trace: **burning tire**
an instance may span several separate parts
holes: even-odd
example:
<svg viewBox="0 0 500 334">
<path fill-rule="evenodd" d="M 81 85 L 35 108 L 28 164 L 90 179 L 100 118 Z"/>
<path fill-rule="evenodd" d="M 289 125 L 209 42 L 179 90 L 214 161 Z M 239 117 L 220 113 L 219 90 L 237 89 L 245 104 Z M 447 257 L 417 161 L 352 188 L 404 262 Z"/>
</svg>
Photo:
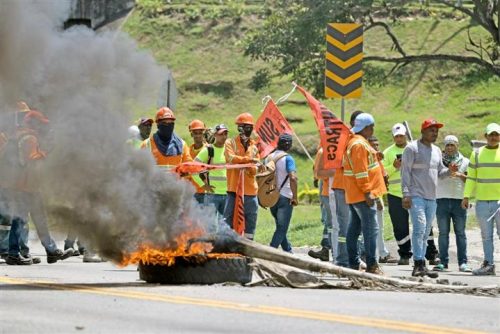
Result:
<svg viewBox="0 0 500 334">
<path fill-rule="evenodd" d="M 245 257 L 234 257 L 230 258 L 209 259 L 204 263 L 200 264 L 191 262 L 182 258 L 177 260 L 175 264 L 171 266 L 157 265 L 146 265 L 141 263 L 139 266 L 140 279 L 150 283 L 173 284 L 212 284 L 228 282 L 234 282 L 244 284 L 250 282 L 252 277 L 252 269 L 249 264 L 251 259 Z"/>
</svg>

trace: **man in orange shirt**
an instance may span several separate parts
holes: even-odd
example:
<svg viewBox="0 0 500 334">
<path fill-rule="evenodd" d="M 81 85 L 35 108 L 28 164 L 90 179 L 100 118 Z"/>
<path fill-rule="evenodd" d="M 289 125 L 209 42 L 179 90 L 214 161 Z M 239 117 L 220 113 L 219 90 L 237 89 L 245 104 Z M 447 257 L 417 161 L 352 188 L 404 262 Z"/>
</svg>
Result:
<svg viewBox="0 0 500 334">
<path fill-rule="evenodd" d="M 255 140 L 251 138 L 253 130 L 254 123 L 252 115 L 248 113 L 242 113 L 236 119 L 239 135 L 226 141 L 225 146 L 225 156 L 227 164 L 236 164 L 259 163 L 259 152 Z M 244 187 L 243 191 L 244 195 L 244 211 L 245 227 L 244 236 L 249 239 L 253 240 L 256 227 L 258 204 L 257 196 L 258 188 L 256 180 L 257 167 L 247 167 L 244 171 Z M 236 194 L 240 173 L 240 169 L 229 169 L 227 172 L 228 195 L 224 212 L 224 216 L 226 223 L 232 226 L 235 206 Z"/>
<path fill-rule="evenodd" d="M 377 153 L 366 140 L 374 134 L 374 119 L 369 113 L 362 113 L 356 117 L 352 131 L 354 135 L 348 141 L 343 165 L 344 169 L 344 184 L 346 191 L 346 201 L 349 205 L 351 216 L 346 238 L 349 261 L 349 266 L 354 269 L 359 269 L 360 261 L 357 244 L 358 238 L 362 231 L 366 255 L 367 273 L 383 274 L 377 263 L 376 252 L 376 241 L 378 234 L 378 226 L 376 218 L 377 210 L 375 203 L 375 199 L 381 196 L 386 190 L 383 177 L 377 157 Z"/>
<path fill-rule="evenodd" d="M 183 140 L 174 133 L 175 117 L 174 113 L 168 107 L 162 107 L 157 111 L 155 119 L 158 129 L 153 135 L 142 143 L 141 148 L 150 150 L 159 168 L 169 171 L 178 165 L 183 162 L 189 162 L 193 161 L 190 155 L 188 146 Z"/>
<path fill-rule="evenodd" d="M 200 151 L 204 148 L 206 144 L 204 138 L 204 134 L 206 130 L 205 124 L 201 120 L 196 119 L 191 121 L 188 128 L 193 139 L 193 144 L 190 145 L 190 157 L 194 160 Z M 205 196 L 205 190 L 201 187 L 195 182 L 193 182 L 194 187 L 195 185 L 196 192 L 194 196 L 197 202 L 203 205 Z"/>
</svg>

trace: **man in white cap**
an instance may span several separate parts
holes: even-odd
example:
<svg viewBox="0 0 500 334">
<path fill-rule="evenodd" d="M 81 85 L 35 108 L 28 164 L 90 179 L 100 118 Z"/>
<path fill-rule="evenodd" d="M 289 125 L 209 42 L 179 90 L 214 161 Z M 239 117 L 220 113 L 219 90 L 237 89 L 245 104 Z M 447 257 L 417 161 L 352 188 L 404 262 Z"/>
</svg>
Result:
<svg viewBox="0 0 500 334">
<path fill-rule="evenodd" d="M 497 233 L 500 237 L 500 132 L 500 125 L 496 123 L 489 123 L 485 130 L 485 136 L 487 144 L 471 154 L 467 180 L 465 185 L 464 198 L 462 202 L 462 206 L 465 210 L 469 205 L 469 198 L 474 196 L 476 200 L 476 216 L 480 225 L 484 255 L 484 260 L 481 267 L 473 271 L 473 275 L 495 275 L 494 252 L 494 226 L 496 222 Z"/>
<path fill-rule="evenodd" d="M 412 255 L 411 248 L 411 240 L 409 230 L 409 214 L 407 210 L 402 207 L 402 200 L 401 177 L 400 173 L 402 153 L 407 145 L 407 132 L 405 126 L 400 123 L 396 123 L 392 128 L 393 144 L 383 151 L 384 158 L 383 164 L 388 176 L 388 193 L 387 197 L 388 201 L 389 213 L 391 220 L 394 234 L 398 247 L 398 251 L 400 258 L 398 262 L 399 265 L 408 265 Z"/>
<path fill-rule="evenodd" d="M 451 164 L 456 164 L 459 170 L 448 177 L 438 179 L 437 196 L 437 206 L 436 215 L 439 232 L 438 240 L 440 259 L 440 263 L 434 267 L 434 270 L 441 271 L 448 269 L 449 260 L 448 251 L 449 245 L 450 223 L 452 221 L 456 239 L 458 263 L 460 272 L 469 272 L 473 271 L 467 266 L 467 241 L 465 228 L 467 216 L 467 210 L 461 207 L 461 203 L 463 199 L 464 187 L 469 160 L 462 155 L 459 151 L 459 145 L 458 138 L 453 135 L 447 135 L 444 140 L 445 147 L 443 153 L 442 160 L 445 167 L 447 167 Z"/>
</svg>

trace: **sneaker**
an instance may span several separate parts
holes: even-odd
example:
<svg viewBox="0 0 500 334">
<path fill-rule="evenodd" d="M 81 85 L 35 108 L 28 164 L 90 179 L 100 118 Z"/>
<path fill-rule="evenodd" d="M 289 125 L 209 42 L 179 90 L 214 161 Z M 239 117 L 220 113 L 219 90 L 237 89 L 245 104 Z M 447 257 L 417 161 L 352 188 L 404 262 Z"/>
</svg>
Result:
<svg viewBox="0 0 500 334">
<path fill-rule="evenodd" d="M 31 257 L 30 259 L 27 259 L 19 255 L 16 256 L 10 255 L 6 258 L 6 263 L 9 265 L 31 265 L 32 263 Z"/>
<path fill-rule="evenodd" d="M 446 264 L 440 264 L 442 263 L 439 264 L 434 266 L 432 270 L 433 271 L 441 271 L 441 272 L 446 270 L 448 269 L 448 265 Z"/>
<path fill-rule="evenodd" d="M 466 264 L 468 263 L 464 263 L 459 266 L 459 271 L 462 272 L 472 272 L 472 268 L 471 268 Z"/>
<path fill-rule="evenodd" d="M 492 265 L 490 264 L 486 261 L 484 261 L 479 269 L 476 269 L 472 271 L 472 274 L 476 276 L 496 275 L 495 270 L 495 265 Z"/>
<path fill-rule="evenodd" d="M 378 264 L 374 264 L 366 269 L 366 273 L 369 273 L 377 275 L 384 275 L 384 272 L 383 272 Z"/>
<path fill-rule="evenodd" d="M 359 269 L 360 271 L 368 269 L 367 268 L 367 267 L 366 263 L 362 260 L 360 259 Z"/>
<path fill-rule="evenodd" d="M 80 254 L 81 253 L 77 250 L 79 249 L 74 249 L 74 248 L 68 245 L 65 245 L 64 247 L 64 251 L 71 250 L 72 252 L 72 256 L 79 256 Z"/>
<path fill-rule="evenodd" d="M 399 265 L 409 265 L 409 258 L 405 257 L 401 257 L 397 263 Z"/>
<path fill-rule="evenodd" d="M 309 250 L 308 255 L 313 258 L 318 259 L 319 259 L 322 261 L 329 261 L 329 256 L 330 252 L 328 248 L 322 247 L 320 251 Z"/>
<path fill-rule="evenodd" d="M 380 257 L 379 259 L 379 263 L 385 263 L 392 264 L 400 262 L 389 254 L 388 255 L 384 257 Z"/>
<path fill-rule="evenodd" d="M 56 249 L 55 251 L 51 253 L 47 252 L 47 263 L 52 264 L 58 261 L 59 260 L 64 260 L 72 256 L 73 252 L 73 249 L 68 249 L 64 251 L 60 250 L 61 249 Z"/>
<path fill-rule="evenodd" d="M 102 258 L 98 255 L 87 251 L 84 254 L 83 258 L 83 262 L 88 263 L 95 263 L 104 262 Z"/>
<path fill-rule="evenodd" d="M 34 264 L 40 264 L 41 262 L 41 258 L 39 257 L 32 257 L 31 254 L 22 254 L 21 256 L 26 259 L 31 259 L 33 265 Z"/>
</svg>

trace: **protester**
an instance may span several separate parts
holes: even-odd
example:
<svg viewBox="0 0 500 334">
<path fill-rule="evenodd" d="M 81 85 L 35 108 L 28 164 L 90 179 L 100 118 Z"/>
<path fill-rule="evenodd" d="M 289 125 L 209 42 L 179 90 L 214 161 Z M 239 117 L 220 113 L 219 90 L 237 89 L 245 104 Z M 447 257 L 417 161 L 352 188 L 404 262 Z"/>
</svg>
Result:
<svg viewBox="0 0 500 334">
<path fill-rule="evenodd" d="M 191 144 L 189 150 L 191 158 L 194 160 L 198 153 L 204 148 L 206 144 L 204 134 L 206 130 L 205 124 L 201 120 L 196 119 L 191 121 L 188 127 L 190 133 L 193 140 L 193 144 Z M 199 204 L 204 204 L 205 190 L 195 182 L 192 182 L 196 190 L 194 197 Z"/>
<path fill-rule="evenodd" d="M 280 134 L 276 150 L 266 158 L 266 162 L 271 160 L 275 161 L 276 169 L 276 184 L 279 190 L 280 196 L 278 201 L 274 206 L 270 208 L 271 213 L 275 220 L 276 228 L 271 241 L 270 246 L 276 248 L 280 247 L 287 252 L 292 252 L 292 247 L 287 235 L 293 211 L 293 207 L 298 204 L 297 193 L 297 179 L 295 162 L 292 156 L 287 153 L 292 148 L 292 136 L 289 134 Z"/>
<path fill-rule="evenodd" d="M 391 256 L 385 244 L 384 239 L 384 205 L 382 195 L 376 199 L 377 212 L 377 216 L 376 216 L 379 229 L 377 240 L 377 256 L 379 263 L 397 263 L 397 260 Z M 379 149 L 379 142 L 376 136 L 372 136 L 367 139 L 372 148 L 376 151 L 381 170 L 384 180 L 387 176 L 382 164 L 383 154 Z"/>
<path fill-rule="evenodd" d="M 412 245 L 414 264 L 412 276 L 427 276 L 435 278 L 438 274 L 429 271 L 426 266 L 424 257 L 426 252 L 428 238 L 436 212 L 436 192 L 438 175 L 440 177 L 450 176 L 450 172 L 456 172 L 457 168 L 455 164 L 451 163 L 447 169 L 443 164 L 441 150 L 434 143 L 438 136 L 439 128 L 444 126 L 433 119 L 426 119 L 421 126 L 421 139 L 412 142 L 406 146 L 402 156 L 401 170 L 402 188 L 403 197 L 402 204 L 404 208 L 409 210 L 413 228 L 412 239 Z"/>
<path fill-rule="evenodd" d="M 396 123 L 392 128 L 393 144 L 383 151 L 383 164 L 388 177 L 388 192 L 387 197 L 389 209 L 389 213 L 393 227 L 393 231 L 398 247 L 398 251 L 400 258 L 397 265 L 408 265 L 412 255 L 411 248 L 411 240 L 409 230 L 409 214 L 407 210 L 403 208 L 402 203 L 401 177 L 400 173 L 401 163 L 401 158 L 404 150 L 407 144 L 407 134 L 405 126 L 400 123 Z"/>
<path fill-rule="evenodd" d="M 152 130 L 152 126 L 154 122 L 153 119 L 149 118 L 141 117 L 137 122 L 137 126 L 139 130 L 140 134 L 140 139 L 145 140 L 149 138 Z"/>
<path fill-rule="evenodd" d="M 141 145 L 143 141 L 140 136 L 140 132 L 139 128 L 135 125 L 133 125 L 128 128 L 128 134 L 129 136 L 126 142 L 129 146 L 135 149 L 140 149 Z"/>
<path fill-rule="evenodd" d="M 35 226 L 39 237 L 47 253 L 47 262 L 51 264 L 69 257 L 74 253 L 72 249 L 64 251 L 58 249 L 48 230 L 47 217 L 42 199 L 38 189 L 41 177 L 38 170 L 40 162 L 46 158 L 47 154 L 40 146 L 40 140 L 49 133 L 49 120 L 44 114 L 35 110 L 31 110 L 25 114 L 22 126 L 17 130 L 16 139 L 18 151 L 16 163 L 18 167 L 13 187 L 9 189 L 11 194 L 9 200 L 14 208 L 11 231 L 9 237 L 9 254 L 5 262 L 10 265 L 25 265 L 39 262 L 38 258 L 31 258 L 27 245 L 28 231 L 28 215 L 30 215 Z"/>
<path fill-rule="evenodd" d="M 320 201 L 323 215 L 324 213 L 324 222 L 323 234 L 321 242 L 322 247 L 319 251 L 309 250 L 308 255 L 314 258 L 320 259 L 322 261 L 329 261 L 329 255 L 332 251 L 333 260 L 337 254 L 337 249 L 332 247 L 338 242 L 338 237 L 333 236 L 334 232 L 333 229 L 333 225 L 337 225 L 335 233 L 338 236 L 338 224 L 334 223 L 334 219 L 333 211 L 335 208 L 335 203 L 330 201 L 331 186 L 333 181 L 333 176 L 336 170 L 330 169 L 323 169 L 323 151 L 320 146 L 315 157 L 314 168 L 314 177 L 321 180 Z"/>
<path fill-rule="evenodd" d="M 336 212 L 337 219 L 339 226 L 338 246 L 337 258 L 332 260 L 333 263 L 345 267 L 349 267 L 349 263 L 346 240 L 347 231 L 350 220 L 350 211 L 349 206 L 346 201 L 345 187 L 344 182 L 344 167 L 342 166 L 337 169 L 334 176 L 332 188 L 334 192 Z M 350 119 L 350 128 L 354 127 L 354 123 L 357 116 L 364 112 L 357 110 L 352 113 Z M 360 266 L 364 269 L 366 269 L 366 263 L 360 260 Z"/>
<path fill-rule="evenodd" d="M 169 171 L 181 163 L 192 161 L 189 151 L 189 149 L 185 142 L 174 133 L 175 119 L 176 119 L 174 114 L 168 107 L 162 107 L 157 111 L 155 119 L 158 128 L 157 132 L 143 142 L 141 148 L 150 150 L 159 168 Z"/>
<path fill-rule="evenodd" d="M 434 270 L 441 271 L 448 269 L 449 261 L 448 249 L 449 245 L 450 221 L 452 221 L 456 240 L 459 269 L 462 272 L 472 272 L 467 263 L 467 245 L 466 230 L 467 210 L 461 207 L 464 191 L 464 184 L 466 180 L 466 174 L 469 160 L 462 155 L 459 151 L 459 142 L 457 137 L 453 135 L 449 135 L 444 138 L 443 164 L 446 168 L 451 164 L 456 164 L 458 167 L 458 171 L 450 176 L 442 179 L 438 179 L 437 196 L 437 206 L 436 215 L 439 232 L 438 240 L 440 259 L 440 263 L 434 267 Z"/>
<path fill-rule="evenodd" d="M 470 197 L 476 197 L 476 216 L 480 225 L 484 256 L 484 260 L 480 268 L 473 270 L 473 275 L 495 275 L 494 254 L 494 227 L 496 223 L 497 234 L 500 238 L 500 148 L 499 144 L 500 140 L 500 125 L 496 123 L 489 123 L 485 130 L 486 146 L 479 148 L 477 151 L 473 151 L 470 157 L 470 162 L 468 170 L 468 177 L 465 184 L 464 197 L 461 208 L 468 209 Z"/>
<path fill-rule="evenodd" d="M 346 201 L 349 205 L 351 216 L 346 238 L 350 268 L 359 269 L 360 261 L 357 242 L 359 235 L 363 234 L 366 257 L 367 273 L 383 274 L 377 262 L 376 253 L 376 242 L 378 231 L 378 226 L 376 220 L 376 210 L 375 199 L 382 195 L 386 190 L 380 165 L 378 162 L 377 153 L 372 149 L 367 140 L 374 132 L 374 118 L 369 113 L 361 113 L 356 118 L 352 130 L 354 134 L 349 140 L 347 144 L 344 162 L 344 183 L 346 191 Z"/>
<path fill-rule="evenodd" d="M 228 164 L 236 164 L 259 163 L 259 152 L 255 141 L 252 137 L 254 123 L 252 114 L 247 113 L 243 113 L 238 115 L 235 122 L 238 127 L 239 135 L 226 141 L 225 146 L 225 159 Z M 244 169 L 243 186 L 244 206 L 243 206 L 245 225 L 244 236 L 253 241 L 256 227 L 258 206 L 257 193 L 258 189 L 256 179 L 257 167 L 248 167 Z M 240 169 L 227 170 L 228 187 L 227 200 L 224 215 L 226 223 L 233 227 L 233 220 L 235 212 L 236 194 L 240 177 Z"/>
<path fill-rule="evenodd" d="M 219 217 L 219 221 L 223 220 L 224 210 L 226 204 L 227 194 L 227 182 L 226 169 L 218 169 L 202 174 L 194 179 L 201 181 L 199 184 L 205 192 L 205 204 L 214 206 Z M 225 124 L 220 124 L 214 127 L 214 136 L 215 140 L 213 144 L 206 144 L 196 156 L 195 161 L 196 161 L 208 164 L 219 165 L 225 164 L 225 144 L 228 134 L 228 129 Z"/>
</svg>

